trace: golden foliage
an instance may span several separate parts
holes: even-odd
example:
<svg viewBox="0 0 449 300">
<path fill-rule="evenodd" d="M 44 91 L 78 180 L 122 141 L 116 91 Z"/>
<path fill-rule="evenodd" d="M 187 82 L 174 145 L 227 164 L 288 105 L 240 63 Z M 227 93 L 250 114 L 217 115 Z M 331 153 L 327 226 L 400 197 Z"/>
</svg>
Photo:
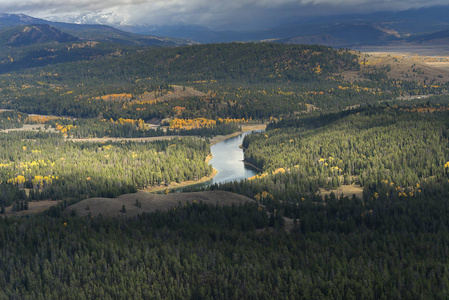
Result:
<svg viewBox="0 0 449 300">
<path fill-rule="evenodd" d="M 285 169 L 281 167 L 282 168 L 279 168 L 273 171 L 272 174 L 274 175 L 280 173 L 284 173 L 287 171 Z"/>
<path fill-rule="evenodd" d="M 26 123 L 33 124 L 45 124 L 52 120 L 57 119 L 58 119 L 58 117 L 46 116 L 28 116 L 27 120 L 26 118 Z"/>
<path fill-rule="evenodd" d="M 216 125 L 216 121 L 211 119 L 202 118 L 190 119 L 182 119 L 176 118 L 171 120 L 170 119 L 169 126 L 171 129 L 188 129 L 186 130 L 201 128 L 207 127 L 211 127 Z"/>
<path fill-rule="evenodd" d="M 126 100 L 131 100 L 132 98 L 132 94 L 127 93 L 124 93 L 120 94 L 112 94 L 104 95 L 93 99 L 97 100 L 101 99 L 107 101 Z"/>
<path fill-rule="evenodd" d="M 219 118 L 218 121 L 219 125 L 220 124 L 237 123 L 238 124 L 247 122 L 248 121 L 244 119 L 246 118 L 237 119 L 239 118 L 228 118 L 222 119 L 224 118 Z"/>
<path fill-rule="evenodd" d="M 21 184 L 25 183 L 26 180 L 24 176 L 23 175 L 19 175 L 14 178 L 10 178 L 12 179 L 7 180 L 7 183 L 17 184 Z"/>
</svg>

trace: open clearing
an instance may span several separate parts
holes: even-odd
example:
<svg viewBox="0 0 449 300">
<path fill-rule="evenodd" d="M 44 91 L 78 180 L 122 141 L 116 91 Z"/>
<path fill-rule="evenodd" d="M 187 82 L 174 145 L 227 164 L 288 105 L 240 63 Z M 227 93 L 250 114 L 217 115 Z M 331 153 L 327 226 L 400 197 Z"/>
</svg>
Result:
<svg viewBox="0 0 449 300">
<path fill-rule="evenodd" d="M 44 200 L 43 201 L 29 202 L 29 209 L 27 210 L 22 211 L 18 212 L 13 212 L 12 210 L 12 206 L 6 207 L 5 210 L 5 216 L 24 216 L 39 213 L 49 209 L 51 207 L 56 205 L 61 201 Z"/>
<path fill-rule="evenodd" d="M 353 184 L 351 185 L 341 185 L 338 189 L 332 190 L 330 190 L 320 189 L 319 193 L 324 199 L 325 195 L 329 195 L 328 196 L 333 192 L 334 193 L 336 197 L 340 197 L 342 193 L 345 196 L 352 197 L 353 193 L 354 194 L 360 199 L 362 199 L 363 195 L 363 189 L 362 187 L 358 185 Z"/>
<path fill-rule="evenodd" d="M 160 194 L 152 194 L 140 191 L 136 193 L 122 195 L 116 198 L 89 198 L 68 207 L 64 210 L 64 214 L 69 215 L 73 209 L 78 216 L 86 216 L 90 213 L 94 216 L 100 214 L 107 216 L 114 216 L 131 217 L 140 214 L 154 212 L 158 210 L 163 211 L 167 211 L 179 205 L 185 205 L 187 202 L 192 203 L 195 201 L 213 205 L 241 205 L 247 202 L 254 202 L 254 200 L 244 196 L 233 193 L 222 191 L 210 191 L 186 193 Z M 135 205 L 137 199 L 141 204 L 140 208 Z M 125 204 L 126 212 L 120 211 Z"/>
<path fill-rule="evenodd" d="M 153 99 L 155 100 L 163 102 L 172 100 L 190 97 L 203 97 L 207 95 L 207 94 L 190 87 L 186 87 L 182 86 L 172 85 L 171 87 L 173 88 L 173 92 L 170 92 L 162 96 Z"/>
</svg>

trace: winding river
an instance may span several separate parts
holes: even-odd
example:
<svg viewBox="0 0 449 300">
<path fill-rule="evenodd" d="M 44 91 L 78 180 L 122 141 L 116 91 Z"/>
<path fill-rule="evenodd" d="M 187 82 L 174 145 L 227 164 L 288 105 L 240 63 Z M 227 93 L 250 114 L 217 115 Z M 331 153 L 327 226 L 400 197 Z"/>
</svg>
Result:
<svg viewBox="0 0 449 300">
<path fill-rule="evenodd" d="M 239 180 L 251 177 L 259 173 L 255 170 L 250 168 L 243 162 L 244 158 L 243 150 L 239 147 L 242 143 L 244 138 L 247 134 L 251 134 L 251 132 L 245 132 L 240 135 L 220 142 L 210 147 L 213 157 L 210 161 L 210 164 L 218 171 L 217 175 L 210 181 L 206 183 L 207 185 L 211 184 L 228 182 L 229 181 Z"/>
<path fill-rule="evenodd" d="M 211 146 L 211 153 L 213 157 L 209 162 L 218 173 L 214 176 L 212 180 L 206 182 L 190 185 L 189 186 L 175 189 L 176 192 L 182 192 L 195 187 L 202 187 L 217 183 L 217 184 L 237 180 L 248 178 L 258 174 L 258 171 L 251 168 L 244 163 L 244 157 L 243 150 L 239 147 L 242 143 L 245 136 L 254 132 L 261 131 L 257 130 L 255 131 L 251 131 L 245 132 L 237 136 L 219 142 Z"/>
</svg>

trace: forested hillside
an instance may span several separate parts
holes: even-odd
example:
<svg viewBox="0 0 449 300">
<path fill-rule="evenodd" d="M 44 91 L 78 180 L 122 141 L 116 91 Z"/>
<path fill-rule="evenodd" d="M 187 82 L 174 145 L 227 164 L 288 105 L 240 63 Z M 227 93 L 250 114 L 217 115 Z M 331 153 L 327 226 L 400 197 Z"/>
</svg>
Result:
<svg viewBox="0 0 449 300">
<path fill-rule="evenodd" d="M 0 31 L 0 46 L 7 46 L 18 47 L 32 44 L 47 43 L 64 43 L 77 41 L 78 39 L 70 35 L 48 25 L 32 25 L 28 26 L 20 26 L 20 27 L 4 29 Z"/>
<path fill-rule="evenodd" d="M 55 65 L 48 67 L 15 73 L 5 76 L 2 86 L 3 106 L 26 112 L 84 117 L 97 117 L 101 110 L 104 117 L 117 119 L 119 117 L 148 120 L 155 117 L 170 116 L 172 108 L 178 106 L 185 107 L 188 113 L 204 117 L 259 117 L 271 116 L 264 111 L 266 104 L 273 108 L 273 113 L 278 115 L 287 111 L 287 106 L 294 105 L 297 111 L 305 108 L 304 99 L 289 100 L 285 105 L 282 100 L 288 98 L 278 90 L 280 83 L 301 83 L 322 81 L 334 73 L 359 67 L 355 57 L 347 52 L 340 52 L 324 47 L 241 44 L 222 44 L 146 50 L 138 53 L 114 52 L 118 57 Z M 158 85 L 173 84 L 193 86 L 212 94 L 206 99 L 199 99 L 190 107 L 179 101 L 174 103 L 154 105 L 145 101 L 128 105 L 129 101 L 141 99 L 145 92 L 153 92 Z M 130 93 L 130 99 L 111 101 L 95 100 L 98 96 Z M 113 50 L 100 44 L 77 50 L 86 54 L 102 49 Z M 260 84 L 275 83 L 267 92 Z M 277 101 L 266 99 L 273 95 Z"/>
<path fill-rule="evenodd" d="M 0 47 L 0 74 L 3 74 L 3 77 L 11 77 L 11 74 L 5 75 L 10 72 L 21 71 L 38 67 L 51 66 L 50 69 L 54 68 L 55 64 L 65 63 L 77 61 L 90 61 L 104 57 L 114 57 L 123 55 L 123 54 L 136 51 L 137 49 L 117 44 L 110 44 L 91 41 L 84 42 L 80 41 L 75 42 L 55 43 L 48 41 L 36 44 L 28 40 L 28 43 L 19 47 L 10 47 L 7 45 Z M 36 81 L 42 82 L 42 78 L 37 78 L 44 74 L 40 72 L 34 75 L 35 80 L 30 82 L 37 83 Z M 14 81 L 18 78 L 14 76 L 10 82 L 14 87 L 18 82 Z M 19 86 L 19 89 L 24 88 Z"/>
<path fill-rule="evenodd" d="M 24 63 L 22 70 L 3 75 L 0 84 L 1 105 L 5 108 L 17 109 L 24 112 L 90 118 L 102 117 L 116 120 L 120 118 L 149 120 L 156 118 L 174 117 L 179 111 L 181 119 L 201 117 L 212 119 L 225 118 L 265 119 L 286 116 L 307 110 L 306 105 L 313 105 L 322 110 L 339 110 L 354 105 L 374 103 L 384 100 L 391 100 L 401 95 L 438 94 L 447 92 L 447 86 L 389 79 L 387 75 L 388 70 L 372 68 L 364 73 L 365 80 L 349 83 L 341 79 L 340 74 L 344 71 L 357 71 L 360 67 L 356 55 L 346 50 L 336 50 L 322 46 L 310 46 L 267 44 L 221 44 L 139 50 L 99 43 L 56 50 L 37 48 L 42 54 L 30 52 L 31 57 L 41 57 L 33 65 L 46 64 L 48 56 L 53 65 L 40 68 L 27 69 L 27 58 L 18 59 L 18 64 Z M 161 96 L 170 92 L 169 85 L 192 87 L 207 94 L 203 97 L 190 97 L 188 101 L 177 99 L 170 101 L 153 101 L 146 96 L 150 93 L 157 93 Z M 4 52 L 4 70 L 18 69 L 7 58 L 12 55 Z M 58 57 L 77 61 L 56 64 Z M 179 106 L 182 111 L 176 110 Z"/>
</svg>

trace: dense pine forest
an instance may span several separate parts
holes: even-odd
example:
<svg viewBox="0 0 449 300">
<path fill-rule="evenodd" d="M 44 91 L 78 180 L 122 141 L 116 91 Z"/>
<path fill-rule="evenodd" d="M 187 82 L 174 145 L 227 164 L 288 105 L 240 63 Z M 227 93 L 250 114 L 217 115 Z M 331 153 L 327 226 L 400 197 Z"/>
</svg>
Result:
<svg viewBox="0 0 449 300">
<path fill-rule="evenodd" d="M 77 41 L 5 47 L 0 56 L 0 217 L 0 298 L 27 299 L 156 298 L 225 299 L 334 299 L 448 298 L 449 285 L 448 258 L 449 240 L 449 100 L 447 83 L 408 81 L 393 78 L 388 67 L 361 68 L 357 52 L 320 46 L 239 43 L 157 48 L 126 46 L 100 42 Z M 161 187 L 167 194 L 171 183 L 195 182 L 214 173 L 206 161 L 210 153 L 210 137 L 235 133 L 247 124 L 268 124 L 266 131 L 246 135 L 242 145 L 246 162 L 261 172 L 249 179 L 187 190 L 225 190 L 247 196 L 253 201 L 240 206 L 211 206 L 200 201 L 127 218 L 123 207 L 123 218 L 111 217 L 106 214 L 82 216 L 67 213 L 67 207 L 88 198 L 101 197 L 113 198 L 148 188 Z M 26 211 L 31 202 L 53 199 L 60 202 L 43 213 L 14 217 L 14 213 Z M 360 194 L 337 192 L 343 187 L 359 188 Z M 344 80 L 344 72 L 358 73 L 358 80 Z M 398 100 L 402 95 L 411 100 Z"/>
<path fill-rule="evenodd" d="M 271 223 L 265 212 L 259 210 L 256 204 L 239 207 L 214 207 L 199 203 L 177 208 L 165 213 L 144 214 L 134 219 L 92 217 L 62 217 L 58 211 L 51 211 L 50 217 L 45 215 L 26 219 L 0 219 L 0 243 L 2 251 L 0 272 L 1 296 L 7 298 L 41 299 L 58 298 L 74 299 L 89 298 L 159 298 L 234 299 L 250 298 L 267 299 L 277 298 L 300 299 L 380 299 L 403 298 L 446 298 L 449 284 L 448 259 L 448 185 L 439 196 L 428 195 L 405 200 L 380 200 L 362 204 L 360 200 L 338 199 L 328 202 L 326 206 L 306 201 L 295 208 L 302 212 L 292 232 L 287 234 L 275 223 L 273 231 L 266 229 Z"/>
</svg>

